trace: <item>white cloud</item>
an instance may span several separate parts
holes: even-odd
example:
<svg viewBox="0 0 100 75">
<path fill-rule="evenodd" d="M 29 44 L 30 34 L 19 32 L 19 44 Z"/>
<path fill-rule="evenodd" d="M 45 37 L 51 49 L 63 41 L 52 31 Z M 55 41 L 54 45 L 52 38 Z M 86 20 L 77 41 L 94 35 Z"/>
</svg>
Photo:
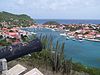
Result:
<svg viewBox="0 0 100 75">
<path fill-rule="evenodd" d="M 61 14 L 64 15 L 73 17 L 71 16 L 76 15 L 83 15 L 84 18 L 84 15 L 89 14 L 87 15 L 91 14 L 94 15 L 94 14 L 98 15 L 100 12 L 100 4 L 99 6 L 100 0 L 6 0 L 8 1 L 4 0 L 6 1 L 0 2 L 0 9 L 3 10 L 1 9 L 13 12 L 22 13 L 27 13 L 33 15 L 40 15 L 42 14 L 43 16 L 46 15 L 50 17 L 51 17 L 52 14 L 52 18 L 53 17 L 57 15 L 57 17 L 61 16 Z M 6 4 L 6 8 L 5 6 Z"/>
<path fill-rule="evenodd" d="M 33 8 L 47 9 L 56 10 L 64 10 L 70 7 L 70 8 L 74 8 L 87 7 L 94 7 L 98 5 L 98 1 L 97 3 L 98 0 L 16 0 L 16 4 L 17 3 L 19 7 Z"/>
<path fill-rule="evenodd" d="M 26 0 L 16 0 L 17 4 L 22 5 L 24 5 L 25 1 Z"/>
</svg>

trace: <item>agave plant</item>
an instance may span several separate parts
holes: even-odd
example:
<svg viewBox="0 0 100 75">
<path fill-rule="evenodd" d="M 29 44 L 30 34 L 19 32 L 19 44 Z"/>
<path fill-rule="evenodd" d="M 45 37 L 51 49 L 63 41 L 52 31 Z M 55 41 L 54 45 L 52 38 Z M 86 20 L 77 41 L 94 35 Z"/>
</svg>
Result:
<svg viewBox="0 0 100 75">
<path fill-rule="evenodd" d="M 62 67 L 62 74 L 65 75 L 65 74 L 70 75 L 72 68 L 72 58 L 68 60 L 63 60 L 65 61 L 61 64 L 63 64 Z"/>
<path fill-rule="evenodd" d="M 73 60 L 71 59 L 66 61 L 65 57 L 64 56 L 64 49 L 65 43 L 62 43 L 61 47 L 58 40 L 56 41 L 56 45 L 54 48 L 53 43 L 53 38 L 51 37 L 49 37 L 49 40 L 47 36 L 41 36 L 41 40 L 43 45 L 43 53 L 42 54 L 46 67 L 47 70 L 47 67 L 50 63 L 50 67 L 52 68 L 53 73 L 56 72 L 57 72 L 61 71 L 63 75 L 65 74 L 69 75 L 72 68 L 71 69 L 72 65 L 71 63 L 73 63 L 71 61 Z"/>
</svg>

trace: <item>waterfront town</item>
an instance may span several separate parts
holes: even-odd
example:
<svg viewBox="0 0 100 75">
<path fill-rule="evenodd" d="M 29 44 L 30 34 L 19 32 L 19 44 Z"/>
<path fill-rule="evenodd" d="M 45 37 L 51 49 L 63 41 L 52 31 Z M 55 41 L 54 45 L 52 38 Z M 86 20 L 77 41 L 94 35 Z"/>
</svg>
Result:
<svg viewBox="0 0 100 75">
<path fill-rule="evenodd" d="M 71 38 L 79 40 L 83 40 L 84 39 L 92 41 L 98 41 L 99 43 L 100 39 L 100 25 L 92 24 L 61 24 L 57 25 L 59 24 L 55 25 L 51 25 L 47 24 L 49 25 L 34 25 L 30 27 L 37 28 L 47 28 L 48 30 L 48 28 L 54 31 L 58 31 L 62 33 L 60 35 L 66 36 L 67 38 Z"/>
<path fill-rule="evenodd" d="M 28 20 L 23 20 L 23 19 L 20 20 L 20 19 L 19 20 L 15 18 L 15 19 L 10 19 L 10 22 L 8 18 L 7 21 L 6 20 L 0 21 L 0 45 L 2 49 L 2 47 L 5 47 L 4 50 L 5 50 L 5 48 L 7 48 L 8 49 L 7 46 L 11 48 L 10 44 L 11 45 L 15 47 L 16 46 L 16 49 L 18 46 L 26 46 L 29 43 L 30 40 L 32 40 L 33 38 L 29 37 L 32 36 L 33 37 L 37 35 L 37 36 L 40 36 L 37 31 L 40 31 L 41 32 L 42 30 L 48 30 L 49 31 L 57 33 L 56 32 L 59 33 L 59 36 L 66 38 L 66 39 L 64 39 L 67 42 L 67 40 L 69 41 L 70 39 L 72 42 L 76 42 L 76 41 L 84 41 L 84 40 L 87 40 L 87 41 L 100 42 L 100 24 L 68 24 L 66 23 L 66 24 L 61 24 L 54 21 L 48 21 L 48 22 L 46 22 L 43 24 L 32 23 L 30 20 L 28 21 Z M 54 75 L 54 74 L 52 74 L 53 72 L 52 70 L 54 69 L 52 67 L 54 67 L 54 65 L 51 64 L 53 59 L 54 60 L 53 62 L 55 64 L 55 60 L 56 60 L 55 54 L 57 53 L 55 51 L 54 58 L 51 57 L 51 55 L 49 54 L 49 52 L 47 54 L 46 56 L 49 56 L 49 59 L 48 58 L 45 58 L 45 56 L 44 55 L 46 51 L 49 51 L 49 49 L 53 50 L 52 48 L 48 48 L 48 50 L 44 48 L 43 51 L 40 52 L 40 53 L 37 53 L 37 54 L 33 54 L 31 55 L 31 54 L 26 55 L 24 58 L 22 57 L 22 58 L 16 59 L 15 61 L 17 61 L 17 62 L 22 62 L 24 61 L 27 62 L 27 64 L 25 63 L 25 65 L 28 65 L 30 67 L 30 65 L 33 66 L 35 64 L 36 67 L 37 67 L 37 65 L 39 65 L 39 63 L 38 63 L 40 61 L 40 64 L 45 64 L 45 63 L 48 63 L 48 65 L 46 65 L 47 66 L 50 67 L 51 69 L 50 71 L 52 72 L 49 75 Z M 72 66 L 72 61 L 71 60 L 68 60 L 68 63 L 65 63 L 65 64 L 61 63 L 60 64 L 64 64 L 60 67 L 59 71 L 62 71 L 60 69 L 66 69 L 66 71 L 70 71 L 68 73 L 74 73 L 70 75 L 89 75 L 90 74 L 91 75 L 92 72 L 90 68 L 89 72 L 87 70 L 89 69 L 87 69 L 88 68 L 87 66 L 81 66 L 78 64 L 78 65 L 75 64 L 75 65 Z M 44 46 L 45 45 L 47 38 L 46 36 L 41 38 L 40 39 Z M 48 75 L 48 74 L 45 74 L 45 73 L 48 73 L 49 70 L 47 71 L 47 68 L 46 68 L 46 71 L 43 71 L 39 69 L 44 75 Z M 60 48 L 60 51 L 62 49 L 63 50 L 64 49 L 64 43 L 58 47 Z M 59 54 L 57 55 L 58 58 L 60 58 Z M 75 69 L 71 70 L 72 68 L 71 67 L 73 67 Z M 51 47 L 53 47 L 53 44 L 51 44 Z M 45 60 L 45 59 L 48 60 L 48 61 L 42 61 Z M 62 59 L 61 60 L 57 59 L 60 62 Z M 61 74 L 56 74 L 56 75 L 61 75 Z M 56 44 L 56 47 L 58 42 Z M 33 57 L 30 59 L 30 57 Z M 30 64 L 30 62 L 33 62 Z M 49 66 L 49 65 L 52 65 L 52 66 Z M 78 65 L 81 67 L 78 67 Z M 98 72 L 100 72 L 99 69 Z M 47 62 L 49 61 L 50 63 Z M 65 67 L 62 66 L 64 65 Z M 60 40 L 58 39 L 58 41 Z M 50 40 L 52 42 L 52 40 Z M 78 42 L 80 44 L 80 42 Z M 52 51 L 50 51 L 52 53 Z M 41 63 L 41 62 L 43 62 L 43 63 Z M 55 66 L 55 68 L 57 67 Z M 83 69 L 81 70 L 81 68 Z M 78 70 L 80 70 L 79 72 Z M 50 44 L 49 42 L 48 43 Z M 19 61 L 16 60 L 19 60 Z M 16 22 L 16 21 L 18 21 Z M 30 30 L 28 31 L 28 30 Z M 45 34 L 45 33 L 43 32 Z M 19 45 L 17 46 L 17 45 Z M 54 49 L 54 50 L 56 50 Z M 73 50 L 75 50 L 73 49 Z M 44 52 L 42 53 L 42 52 Z M 42 57 L 40 58 L 40 57 Z M 67 60 L 66 61 L 67 62 Z M 12 64 L 12 62 L 11 63 Z M 60 65 L 58 64 L 58 65 Z M 44 66 L 45 67 L 45 65 Z M 42 68 L 40 67 L 40 68 Z M 81 72 L 81 71 L 83 71 Z M 88 73 L 90 73 L 88 74 Z M 25 18 L 26 19 L 26 18 Z M 28 22 L 28 23 L 27 22 Z M 26 23 L 27 23 L 27 24 Z M 51 37 L 52 38 L 52 37 Z M 82 43 L 82 42 L 81 42 Z M 73 44 L 73 43 L 72 43 Z M 66 46 L 66 45 L 65 45 Z M 5 46 L 6 46 L 6 47 Z M 93 46 L 94 47 L 94 46 Z M 69 49 L 70 50 L 70 49 Z M 2 52 L 2 51 L 1 51 Z M 41 54 L 40 53 L 41 53 Z M 28 57 L 28 58 L 27 58 Z M 37 58 L 36 57 L 37 57 Z M 39 58 L 38 57 L 39 57 Z M 74 58 L 74 57 L 73 57 Z M 71 62 L 70 61 L 71 61 Z M 74 63 L 73 63 L 74 64 Z M 29 65 L 30 64 L 30 65 Z M 65 65 L 66 64 L 66 65 Z M 66 68 L 65 68 L 66 67 Z M 44 70 L 45 70 L 45 69 Z M 97 70 L 97 69 L 96 69 Z"/>
<path fill-rule="evenodd" d="M 100 10 L 99 12 L 100 7 L 99 2 L 100 4 L 100 0 L 1 0 L 0 3 L 0 75 L 100 75 L 100 15 Z"/>
<path fill-rule="evenodd" d="M 67 38 L 71 38 L 79 40 L 83 40 L 84 39 L 94 41 L 98 41 L 99 43 L 100 39 L 100 25 L 90 24 L 61 24 L 57 25 L 59 24 L 55 25 L 51 25 L 47 24 L 49 25 L 45 24 L 45 25 L 34 24 L 29 27 L 27 28 L 42 28 L 40 29 L 45 28 L 47 28 L 48 30 L 48 28 L 54 31 L 58 31 L 62 33 L 60 35 L 66 36 Z M 3 27 L 4 26 L 5 27 L 0 28 L 0 38 L 4 39 L 5 37 L 6 39 L 6 41 L 14 44 L 21 42 L 21 36 L 27 36 L 28 38 L 29 35 L 36 34 L 31 32 L 21 30 L 22 27 L 16 27 L 8 28 L 6 23 L 2 22 L 4 23 L 0 23 Z M 16 39 L 14 41 L 10 40 L 12 39 Z"/>
<path fill-rule="evenodd" d="M 8 42 L 8 44 L 17 44 L 21 42 L 23 42 L 22 39 L 22 38 L 26 37 L 27 38 L 29 36 L 33 35 L 34 33 L 21 30 L 19 27 L 7 28 L 8 27 L 4 28 L 6 27 L 0 29 L 0 42 L 1 40 L 0 45 L 2 46 L 6 44 L 3 42 Z M 3 41 L 2 42 L 2 40 L 3 40 Z"/>
</svg>

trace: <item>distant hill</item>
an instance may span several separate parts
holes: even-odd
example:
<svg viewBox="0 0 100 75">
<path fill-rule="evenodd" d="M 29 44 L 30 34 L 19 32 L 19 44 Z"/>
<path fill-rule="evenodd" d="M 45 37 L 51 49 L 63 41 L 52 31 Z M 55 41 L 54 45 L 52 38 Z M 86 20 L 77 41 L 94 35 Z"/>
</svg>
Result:
<svg viewBox="0 0 100 75">
<path fill-rule="evenodd" d="M 28 26 L 34 24 L 36 22 L 29 16 L 24 14 L 18 15 L 7 12 L 3 11 L 4 12 L 0 12 L 0 23 L 4 22 L 6 23 L 2 25 L 6 25 L 19 26 Z"/>
<path fill-rule="evenodd" d="M 61 25 L 55 21 L 49 21 L 43 24 L 44 25 Z"/>
</svg>

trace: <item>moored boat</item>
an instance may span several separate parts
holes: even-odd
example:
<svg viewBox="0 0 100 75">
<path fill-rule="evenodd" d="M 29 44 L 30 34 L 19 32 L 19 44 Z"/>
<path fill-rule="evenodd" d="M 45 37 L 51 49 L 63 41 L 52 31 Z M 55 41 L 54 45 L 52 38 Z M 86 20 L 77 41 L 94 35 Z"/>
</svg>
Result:
<svg viewBox="0 0 100 75">
<path fill-rule="evenodd" d="M 67 36 L 66 33 L 62 33 L 59 35 L 63 36 Z"/>
</svg>

